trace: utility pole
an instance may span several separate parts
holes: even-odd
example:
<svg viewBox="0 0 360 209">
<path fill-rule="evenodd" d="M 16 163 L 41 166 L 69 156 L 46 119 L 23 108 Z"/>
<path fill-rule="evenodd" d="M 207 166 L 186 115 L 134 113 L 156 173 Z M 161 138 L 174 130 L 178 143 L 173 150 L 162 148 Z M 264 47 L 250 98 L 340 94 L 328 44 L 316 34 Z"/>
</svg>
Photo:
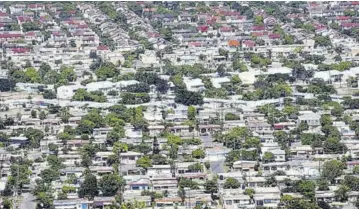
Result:
<svg viewBox="0 0 360 209">
<path fill-rule="evenodd" d="M 119 176 L 122 176 L 121 165 L 121 157 L 120 153 L 121 154 L 120 150 L 118 150 L 118 154 L 119 162 L 118 170 Z M 120 191 L 120 202 L 122 205 L 123 199 L 123 185 L 121 182 Z"/>
<path fill-rule="evenodd" d="M 17 167 L 17 176 L 15 182 L 15 184 L 13 188 L 13 200 L 12 198 L 13 206 L 14 208 L 18 208 L 17 205 L 17 201 L 18 191 L 17 191 L 19 176 L 19 164 Z"/>
</svg>

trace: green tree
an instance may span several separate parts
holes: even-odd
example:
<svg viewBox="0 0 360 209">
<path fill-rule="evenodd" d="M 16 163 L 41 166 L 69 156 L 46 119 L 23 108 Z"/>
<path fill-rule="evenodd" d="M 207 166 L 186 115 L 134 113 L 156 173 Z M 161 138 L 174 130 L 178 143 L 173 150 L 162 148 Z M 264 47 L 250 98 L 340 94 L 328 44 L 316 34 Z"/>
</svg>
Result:
<svg viewBox="0 0 360 209">
<path fill-rule="evenodd" d="M 125 143 L 119 142 L 121 141 L 117 141 L 113 144 L 113 148 L 112 150 L 115 154 L 119 153 L 123 153 L 128 151 L 128 145 Z"/>
<path fill-rule="evenodd" d="M 339 139 L 334 137 L 330 138 L 328 138 L 324 143 L 323 148 L 324 146 L 324 152 L 327 153 L 344 154 L 347 152 L 347 148 L 345 144 L 341 143 Z"/>
<path fill-rule="evenodd" d="M 203 170 L 203 165 L 199 163 L 196 163 L 188 166 L 188 170 L 192 171 L 193 172 L 202 172 Z"/>
<path fill-rule="evenodd" d="M 348 199 L 348 191 L 349 193 L 351 189 L 348 186 L 344 185 L 340 185 L 336 191 L 335 189 L 335 195 L 337 199 L 341 202 L 346 202 Z"/>
<path fill-rule="evenodd" d="M 213 194 L 218 192 L 218 185 L 216 180 L 214 179 L 212 180 L 207 180 L 204 184 L 204 188 L 206 193 L 210 193 L 212 196 Z"/>
<path fill-rule="evenodd" d="M 103 64 L 102 65 L 100 68 L 96 69 L 95 73 L 97 77 L 98 80 L 106 80 L 108 78 L 112 78 L 118 76 L 120 72 L 119 71 L 114 64 L 110 63 L 111 62 L 107 62 Z"/>
<path fill-rule="evenodd" d="M 244 192 L 242 193 L 245 195 L 251 196 L 249 197 L 252 198 L 253 198 L 254 193 L 255 195 L 255 190 L 251 188 L 246 188 Z"/>
<path fill-rule="evenodd" d="M 306 198 L 312 200 L 315 198 L 315 190 L 316 186 L 315 182 L 308 180 L 301 180 L 297 182 L 295 186 L 298 192 L 300 192 Z"/>
<path fill-rule="evenodd" d="M 356 175 L 360 174 L 359 173 L 359 165 L 355 165 L 357 166 L 354 166 L 353 170 L 353 174 Z"/>
<path fill-rule="evenodd" d="M 326 179 L 322 179 L 317 181 L 318 190 L 321 191 L 328 191 L 329 189 L 329 183 Z"/>
<path fill-rule="evenodd" d="M 335 178 L 340 176 L 343 172 L 343 169 L 346 168 L 346 167 L 343 162 L 336 160 L 329 160 L 331 161 L 326 161 L 323 165 L 321 171 L 321 176 L 331 182 L 334 182 Z"/>
<path fill-rule="evenodd" d="M 84 182 L 80 185 L 79 191 L 78 189 L 78 194 L 80 198 L 86 197 L 90 199 L 92 199 L 96 196 L 98 195 L 98 187 L 97 180 L 95 176 L 91 174 L 87 174 L 86 173 L 85 178 Z"/>
<path fill-rule="evenodd" d="M 136 161 L 136 166 L 139 167 L 141 167 L 145 169 L 146 170 L 148 169 L 146 168 L 152 167 L 152 163 L 151 159 L 147 156 L 144 156 L 140 158 Z"/>
<path fill-rule="evenodd" d="M 35 148 L 41 147 L 40 146 L 40 142 L 44 137 L 44 133 L 40 130 L 31 128 L 27 128 L 25 132 L 25 137 L 27 137 L 30 143 L 30 147 Z"/>
<path fill-rule="evenodd" d="M 355 176 L 348 175 L 344 177 L 344 179 L 342 183 L 347 186 L 352 190 L 350 191 L 359 191 L 359 178 Z"/>
<path fill-rule="evenodd" d="M 121 179 L 121 177 L 115 174 L 107 174 L 109 175 L 104 175 L 99 182 L 99 189 L 102 193 L 103 196 L 114 196 L 120 188 L 123 184 L 124 186 L 124 180 Z"/>
<path fill-rule="evenodd" d="M 25 72 L 25 75 L 27 82 L 34 83 L 41 83 L 41 78 L 39 73 L 35 68 L 31 67 L 29 68 L 27 68 Z"/>
<path fill-rule="evenodd" d="M 13 207 L 12 201 L 7 198 L 4 198 L 2 201 L 1 205 L 3 209 L 12 209 Z"/>
<path fill-rule="evenodd" d="M 47 183 L 51 183 L 51 182 L 56 180 L 59 179 L 60 175 L 60 173 L 55 170 L 51 169 L 46 169 L 42 171 L 41 172 L 40 177 L 41 177 L 43 181 Z"/>
<path fill-rule="evenodd" d="M 180 136 L 172 135 L 174 134 L 169 134 L 167 137 L 167 144 L 172 145 L 182 145 L 184 141 L 182 140 Z"/>
<path fill-rule="evenodd" d="M 235 60 L 234 60 L 232 64 L 233 68 L 233 70 L 237 71 L 244 72 L 248 71 L 248 69 L 246 65 L 238 59 L 237 59 Z"/>
<path fill-rule="evenodd" d="M 77 76 L 76 75 L 75 71 L 74 71 L 73 67 L 63 66 L 60 69 L 60 79 L 67 80 L 65 81 L 72 82 L 76 81 Z"/>
<path fill-rule="evenodd" d="M 274 161 L 275 158 L 274 157 L 273 153 L 269 152 L 265 152 L 263 156 L 264 157 L 262 157 L 265 162 L 270 162 Z"/>
<path fill-rule="evenodd" d="M 197 149 L 193 151 L 192 152 L 192 157 L 198 159 L 200 159 L 201 157 L 201 159 L 205 157 L 205 152 L 201 149 Z"/>
<path fill-rule="evenodd" d="M 31 117 L 33 118 L 37 118 L 37 111 L 36 110 L 32 110 L 31 113 Z"/>
<path fill-rule="evenodd" d="M 240 120 L 240 116 L 237 115 L 232 113 L 226 113 L 225 115 L 225 119 L 226 121 L 233 120 Z"/>
<path fill-rule="evenodd" d="M 230 177 L 228 178 L 227 178 L 223 186 L 224 189 L 236 189 L 240 187 L 240 185 L 239 181 L 234 178 Z"/>
<path fill-rule="evenodd" d="M 254 21 L 255 25 L 263 25 L 263 17 L 261 16 L 255 16 Z"/>
<path fill-rule="evenodd" d="M 192 106 L 189 106 L 188 109 L 187 116 L 189 120 L 194 121 L 196 118 L 196 108 Z"/>
<path fill-rule="evenodd" d="M 302 199 L 299 199 L 291 201 L 287 207 L 285 208 L 290 209 L 321 209 L 320 207 L 313 202 L 307 201 L 309 200 Z"/>
</svg>

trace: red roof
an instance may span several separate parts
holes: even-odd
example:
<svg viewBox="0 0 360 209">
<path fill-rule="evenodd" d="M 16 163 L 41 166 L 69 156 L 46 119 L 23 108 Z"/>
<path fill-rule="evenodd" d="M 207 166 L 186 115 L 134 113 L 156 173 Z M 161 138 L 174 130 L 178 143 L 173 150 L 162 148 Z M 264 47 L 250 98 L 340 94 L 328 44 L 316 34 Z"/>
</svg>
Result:
<svg viewBox="0 0 360 209">
<path fill-rule="evenodd" d="M 220 15 L 221 14 L 225 16 L 236 16 L 240 15 L 240 12 L 236 12 L 226 11 L 220 11 Z"/>
<path fill-rule="evenodd" d="M 352 1 L 351 4 L 354 5 L 359 5 L 359 1 Z"/>
<path fill-rule="evenodd" d="M 348 165 L 358 165 L 359 163 L 359 161 L 350 161 L 345 163 Z"/>
<path fill-rule="evenodd" d="M 359 27 L 359 23 L 341 23 L 341 27 L 347 27 L 354 28 Z"/>
<path fill-rule="evenodd" d="M 201 43 L 199 42 L 190 42 L 188 45 L 188 46 L 201 47 Z"/>
<path fill-rule="evenodd" d="M 276 129 L 280 129 L 284 128 L 284 126 L 280 124 L 274 124 L 274 128 Z"/>
<path fill-rule="evenodd" d="M 271 39 L 277 39 L 281 37 L 280 34 L 276 34 L 272 33 L 274 34 L 270 34 L 267 36 Z"/>
<path fill-rule="evenodd" d="M 155 12 L 156 10 L 156 8 L 144 8 L 143 11 L 146 12 Z"/>
<path fill-rule="evenodd" d="M 83 28 L 88 28 L 88 25 L 84 24 L 82 25 L 78 25 L 75 27 L 79 29 L 80 27 L 80 29 Z"/>
<path fill-rule="evenodd" d="M 0 16 L 8 16 L 9 14 L 2 12 L 0 12 Z"/>
<path fill-rule="evenodd" d="M 31 51 L 27 48 L 14 48 L 11 50 L 15 53 L 25 53 Z"/>
<path fill-rule="evenodd" d="M 243 40 L 243 45 L 250 47 L 251 47 L 255 46 L 255 42 L 251 40 L 245 40 L 244 42 Z"/>
<path fill-rule="evenodd" d="M 236 40 L 230 40 L 229 42 L 228 40 L 228 44 L 231 48 L 232 46 L 236 47 L 240 46 L 240 42 Z"/>
<path fill-rule="evenodd" d="M 245 21 L 246 17 L 247 16 L 239 16 L 241 15 L 237 16 L 238 21 L 239 20 L 243 20 L 244 19 Z"/>
<path fill-rule="evenodd" d="M 220 30 L 222 32 L 231 32 L 232 30 L 232 28 L 228 27 L 221 27 Z"/>
<path fill-rule="evenodd" d="M 64 34 L 59 31 L 53 31 L 52 34 L 54 36 L 64 36 Z"/>
<path fill-rule="evenodd" d="M 26 36 L 33 36 L 31 37 L 35 36 L 35 32 L 29 32 L 24 35 Z"/>
<path fill-rule="evenodd" d="M 30 4 L 29 3 L 28 8 L 40 8 L 44 6 L 43 4 Z"/>
<path fill-rule="evenodd" d="M 100 45 L 97 47 L 97 51 L 98 50 L 104 51 L 102 50 L 106 51 L 104 50 L 108 50 L 110 49 L 106 46 L 104 45 Z"/>
<path fill-rule="evenodd" d="M 252 29 L 254 31 L 258 31 L 265 30 L 265 26 L 253 26 Z"/>
<path fill-rule="evenodd" d="M 336 19 L 339 20 L 348 20 L 351 18 L 348 16 L 337 16 Z"/>
<path fill-rule="evenodd" d="M 149 32 L 147 33 L 148 37 L 154 38 L 159 37 L 160 37 L 160 34 L 156 32 Z"/>
<path fill-rule="evenodd" d="M 267 35 L 267 31 L 263 31 L 259 32 L 252 32 L 252 35 L 258 37 L 258 36 L 262 36 Z"/>
<path fill-rule="evenodd" d="M 319 30 L 327 28 L 327 26 L 319 24 L 320 25 L 315 26 L 317 31 L 318 30 Z"/>
<path fill-rule="evenodd" d="M 216 23 L 216 19 L 209 19 L 211 20 L 206 20 L 206 22 L 208 25 L 212 25 Z"/>
<path fill-rule="evenodd" d="M 27 22 L 32 21 L 32 18 L 31 17 L 23 16 L 18 16 L 17 19 L 21 22 Z"/>
<path fill-rule="evenodd" d="M 20 34 L 0 34 L 0 39 L 12 38 L 16 38 L 21 37 L 23 36 Z"/>
<path fill-rule="evenodd" d="M 209 27 L 207 26 L 198 26 L 197 29 L 201 32 L 207 32 Z"/>
</svg>

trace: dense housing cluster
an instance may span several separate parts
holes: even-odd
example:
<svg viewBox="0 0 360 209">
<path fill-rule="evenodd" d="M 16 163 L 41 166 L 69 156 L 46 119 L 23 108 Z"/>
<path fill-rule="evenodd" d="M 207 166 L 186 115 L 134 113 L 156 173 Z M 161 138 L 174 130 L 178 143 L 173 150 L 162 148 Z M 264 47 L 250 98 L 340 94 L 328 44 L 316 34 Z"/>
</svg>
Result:
<svg viewBox="0 0 360 209">
<path fill-rule="evenodd" d="M 1 45 L 0 80 L 0 200 L 3 209 L 43 209 L 135 209 L 154 208 L 230 209 L 271 208 L 304 209 L 359 208 L 359 2 L 293 2 L 175 2 L 29 2 L 0 2 L 0 41 Z"/>
</svg>

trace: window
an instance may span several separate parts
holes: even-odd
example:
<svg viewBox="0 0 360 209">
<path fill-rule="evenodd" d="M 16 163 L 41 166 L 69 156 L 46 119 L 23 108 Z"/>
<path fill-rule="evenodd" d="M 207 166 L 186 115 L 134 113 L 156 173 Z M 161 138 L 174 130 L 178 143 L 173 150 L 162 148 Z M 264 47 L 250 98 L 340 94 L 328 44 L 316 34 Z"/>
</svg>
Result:
<svg viewBox="0 0 360 209">
<path fill-rule="evenodd" d="M 232 200 L 226 200 L 226 205 L 232 205 Z"/>
<path fill-rule="evenodd" d="M 240 204 L 240 200 L 234 200 L 234 203 L 238 204 L 239 202 Z"/>
<path fill-rule="evenodd" d="M 265 198 L 264 203 L 271 203 L 273 201 L 269 199 L 266 199 Z"/>
</svg>

